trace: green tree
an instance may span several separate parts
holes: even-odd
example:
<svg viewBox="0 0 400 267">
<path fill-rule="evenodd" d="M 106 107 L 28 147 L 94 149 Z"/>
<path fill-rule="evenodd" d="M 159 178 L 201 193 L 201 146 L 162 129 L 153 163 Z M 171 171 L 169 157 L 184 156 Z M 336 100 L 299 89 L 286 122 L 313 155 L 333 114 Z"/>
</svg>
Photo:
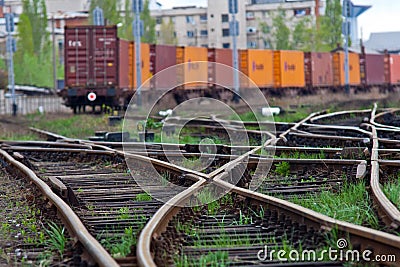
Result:
<svg viewBox="0 0 400 267">
<path fill-rule="evenodd" d="M 120 23 L 121 18 L 120 17 L 120 11 L 118 7 L 120 6 L 120 1 L 118 0 L 92 0 L 90 3 L 89 16 L 89 20 L 92 25 L 94 20 L 93 17 L 93 11 L 96 7 L 100 7 L 103 11 L 104 18 L 106 22 L 107 25 L 115 25 L 119 23 Z"/>
<path fill-rule="evenodd" d="M 49 42 L 49 35 L 47 31 L 47 12 L 45 0 L 23 0 L 23 12 L 21 15 L 21 20 L 18 27 L 21 48 L 29 53 L 34 53 L 38 56 L 45 49 Z M 33 51 L 31 50 L 33 45 Z"/>
<path fill-rule="evenodd" d="M 320 22 L 319 32 L 318 33 L 321 43 L 319 50 L 328 51 L 334 49 L 338 44 L 342 46 L 342 24 L 343 20 L 342 15 L 342 8 L 340 0 L 326 0 L 326 6 L 325 15 L 321 17 Z"/>
<path fill-rule="evenodd" d="M 312 51 L 311 50 L 315 51 L 316 47 L 316 29 L 315 25 L 312 24 L 310 19 L 308 18 L 301 18 L 296 25 L 293 31 L 292 36 L 292 48 L 296 50 L 308 51 Z"/>
<path fill-rule="evenodd" d="M 23 9 L 18 26 L 18 49 L 14 57 L 14 63 L 15 80 L 16 84 L 26 84 L 30 85 L 52 87 L 53 85 L 53 77 L 48 74 L 52 72 L 51 50 L 49 34 L 46 30 L 47 26 L 47 14 L 45 0 L 23 0 Z"/>
<path fill-rule="evenodd" d="M 284 10 L 280 9 L 279 8 L 278 13 L 275 17 L 274 17 L 272 25 L 273 30 L 272 31 L 272 35 L 273 39 L 275 42 L 274 48 L 278 50 L 287 50 L 291 49 L 290 36 L 290 30 L 287 26 L 285 22 L 285 14 Z"/>
<path fill-rule="evenodd" d="M 262 34 L 261 39 L 262 39 L 264 43 L 264 47 L 263 48 L 271 49 L 272 47 L 272 43 L 271 38 L 270 38 L 266 36 L 270 36 L 271 32 L 271 27 L 267 23 L 263 21 L 259 21 L 259 28 Z"/>
<path fill-rule="evenodd" d="M 128 0 L 126 1 L 125 2 L 125 8 L 124 6 L 125 13 L 123 18 L 122 19 L 122 25 L 123 26 L 119 27 L 119 36 L 127 40 L 133 40 L 133 30 L 132 26 L 133 20 L 133 15 L 131 11 L 131 2 Z"/>
<path fill-rule="evenodd" d="M 164 19 L 160 27 L 160 35 L 159 39 L 161 44 L 173 45 L 177 45 L 178 42 L 176 37 L 175 34 L 175 27 L 173 22 L 172 19 L 169 19 L 168 23 L 165 23 Z"/>
<path fill-rule="evenodd" d="M 147 43 L 156 43 L 156 31 L 155 33 L 156 20 L 151 16 L 149 6 L 149 0 L 145 0 L 144 2 L 144 6 L 143 11 L 141 14 L 141 19 L 143 20 L 144 28 L 144 33 L 142 37 L 142 42 Z"/>
</svg>

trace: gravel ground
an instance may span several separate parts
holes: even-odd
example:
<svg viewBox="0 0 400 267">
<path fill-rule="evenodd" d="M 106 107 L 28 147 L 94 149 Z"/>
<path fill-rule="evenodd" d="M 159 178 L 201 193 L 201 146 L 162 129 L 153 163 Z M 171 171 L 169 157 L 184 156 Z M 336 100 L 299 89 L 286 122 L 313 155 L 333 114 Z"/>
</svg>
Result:
<svg viewBox="0 0 400 267">
<path fill-rule="evenodd" d="M 0 262 L 0 266 L 46 266 L 50 264 L 62 261 L 58 255 L 55 247 L 49 244 L 49 235 L 45 230 L 50 228 L 48 222 L 55 222 L 59 224 L 54 212 L 51 210 L 46 209 L 45 203 L 35 193 L 36 189 L 31 185 L 27 186 L 25 181 L 18 178 L 14 178 L 10 175 L 0 166 Z"/>
</svg>

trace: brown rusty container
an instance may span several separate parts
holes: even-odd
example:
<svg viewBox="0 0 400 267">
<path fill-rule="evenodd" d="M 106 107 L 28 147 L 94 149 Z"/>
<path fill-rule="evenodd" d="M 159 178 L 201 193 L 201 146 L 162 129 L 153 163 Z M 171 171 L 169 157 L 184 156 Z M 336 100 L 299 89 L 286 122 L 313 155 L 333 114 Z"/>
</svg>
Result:
<svg viewBox="0 0 400 267">
<path fill-rule="evenodd" d="M 232 88 L 234 83 L 233 78 L 233 69 L 217 64 L 209 64 L 208 75 L 209 80 L 210 84 L 218 86 L 220 85 L 225 87 Z M 208 62 L 213 62 L 223 64 L 231 67 L 233 66 L 232 49 L 223 49 L 209 48 L 208 51 Z"/>
<path fill-rule="evenodd" d="M 390 73 L 390 83 L 393 84 L 400 84 L 400 55 L 389 55 Z"/>
<path fill-rule="evenodd" d="M 333 85 L 333 76 L 332 61 L 332 57 L 331 53 L 324 52 L 320 53 L 316 52 L 306 52 L 305 55 L 305 78 L 307 86 L 318 87 L 330 86 Z"/>
<path fill-rule="evenodd" d="M 175 88 L 177 81 L 176 72 L 174 69 L 170 69 L 166 72 L 161 72 L 164 70 L 171 67 L 176 65 L 176 47 L 167 45 L 150 45 L 150 72 L 152 76 L 156 75 L 152 80 L 152 87 L 156 89 L 164 89 Z"/>
<path fill-rule="evenodd" d="M 361 83 L 365 85 L 370 85 L 385 84 L 385 55 L 360 54 L 360 73 Z"/>
<path fill-rule="evenodd" d="M 129 76 L 130 60 L 128 54 L 129 56 L 130 41 L 129 41 L 121 39 L 119 41 L 119 84 L 120 88 L 130 89 L 130 80 Z"/>
<path fill-rule="evenodd" d="M 119 83 L 119 78 L 118 71 L 119 61 L 118 57 L 119 53 L 117 33 L 117 26 L 78 26 L 76 27 L 65 27 L 65 79 L 66 87 L 83 88 L 93 88 L 118 87 Z"/>
</svg>

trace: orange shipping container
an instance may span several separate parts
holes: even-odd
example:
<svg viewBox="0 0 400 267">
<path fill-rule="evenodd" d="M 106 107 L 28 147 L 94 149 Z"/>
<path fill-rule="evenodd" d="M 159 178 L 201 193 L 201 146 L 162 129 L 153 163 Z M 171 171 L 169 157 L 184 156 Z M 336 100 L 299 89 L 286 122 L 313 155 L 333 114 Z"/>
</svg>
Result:
<svg viewBox="0 0 400 267">
<path fill-rule="evenodd" d="M 149 83 L 145 84 L 144 84 L 147 80 L 147 79 L 151 78 L 150 65 L 150 45 L 142 42 L 141 47 L 141 60 L 142 74 L 141 72 L 142 80 L 142 84 L 149 88 Z M 129 79 L 130 83 L 129 83 L 131 88 L 136 88 L 136 59 L 135 55 L 136 53 L 135 48 L 135 44 L 134 42 L 130 42 L 129 53 L 129 60 L 130 64 L 129 69 Z"/>
<path fill-rule="evenodd" d="M 241 88 L 249 88 L 254 87 L 254 84 L 261 88 L 269 87 L 273 86 L 273 51 L 269 50 L 260 50 L 249 49 L 245 50 L 239 50 L 240 67 L 240 71 L 250 78 L 254 83 L 250 82 L 246 79 L 241 79 Z"/>
<path fill-rule="evenodd" d="M 341 86 L 345 85 L 345 72 L 344 59 L 344 55 L 343 51 L 338 53 L 334 53 L 333 56 L 333 65 L 334 81 L 334 85 L 341 85 Z M 361 81 L 360 76 L 360 64 L 359 55 L 354 53 L 349 53 L 349 84 L 352 85 L 359 85 Z"/>
<path fill-rule="evenodd" d="M 177 47 L 177 54 L 176 52 L 177 60 L 177 64 L 184 63 L 188 63 L 182 68 L 177 70 L 178 82 L 180 83 L 184 83 L 184 88 L 190 89 L 197 88 L 203 88 L 207 87 L 207 84 L 202 82 L 195 82 L 198 81 L 208 81 L 208 63 L 207 65 L 208 58 L 208 52 L 207 48 L 199 47 Z M 196 61 L 201 61 L 205 63 L 202 63 Z"/>
<path fill-rule="evenodd" d="M 300 51 L 287 51 L 281 50 L 279 51 L 274 51 L 274 57 L 273 61 L 274 65 L 274 81 L 275 87 L 305 87 L 304 59 L 304 53 Z"/>
<path fill-rule="evenodd" d="M 390 55 L 390 83 L 393 84 L 400 84 L 400 55 Z"/>
</svg>

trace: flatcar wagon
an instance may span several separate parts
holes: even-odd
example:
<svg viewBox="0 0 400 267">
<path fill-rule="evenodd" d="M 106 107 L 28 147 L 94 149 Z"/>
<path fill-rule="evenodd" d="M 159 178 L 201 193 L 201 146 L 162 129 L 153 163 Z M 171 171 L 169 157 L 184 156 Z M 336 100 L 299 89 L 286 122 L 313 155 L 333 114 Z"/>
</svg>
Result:
<svg viewBox="0 0 400 267">
<path fill-rule="evenodd" d="M 136 80 L 135 47 L 134 42 L 118 39 L 116 26 L 66 26 L 65 31 L 65 88 L 61 93 L 66 105 L 70 107 L 75 111 L 84 110 L 86 106 L 98 106 L 119 109 L 126 107 L 137 88 Z M 344 54 L 340 49 L 324 53 L 316 52 L 259 50 L 251 49 L 239 50 L 239 70 L 251 80 L 245 79 L 240 80 L 241 91 L 257 87 L 267 94 L 270 90 L 274 95 L 283 93 L 291 88 L 299 88 L 305 92 L 312 92 L 321 87 L 336 90 L 344 87 L 345 81 Z M 142 76 L 142 83 L 156 75 L 149 83 L 145 83 L 143 90 L 156 90 L 176 87 L 183 96 L 177 96 L 176 101 L 186 99 L 185 94 L 197 93 L 201 95 L 211 95 L 217 98 L 222 96 L 219 91 L 223 90 L 221 84 L 228 87 L 233 87 L 233 73 L 217 67 L 213 64 L 206 64 L 198 62 L 215 62 L 232 67 L 232 50 L 200 47 L 185 47 L 150 44 L 141 44 Z M 368 88 L 375 85 L 381 88 L 391 87 L 400 85 L 400 55 L 371 55 L 362 51 L 361 54 L 355 53 L 349 53 L 349 81 L 351 86 L 355 88 Z M 181 63 L 189 63 L 184 66 L 175 69 L 172 76 L 170 71 L 168 75 L 160 76 L 161 71 Z"/>
</svg>

